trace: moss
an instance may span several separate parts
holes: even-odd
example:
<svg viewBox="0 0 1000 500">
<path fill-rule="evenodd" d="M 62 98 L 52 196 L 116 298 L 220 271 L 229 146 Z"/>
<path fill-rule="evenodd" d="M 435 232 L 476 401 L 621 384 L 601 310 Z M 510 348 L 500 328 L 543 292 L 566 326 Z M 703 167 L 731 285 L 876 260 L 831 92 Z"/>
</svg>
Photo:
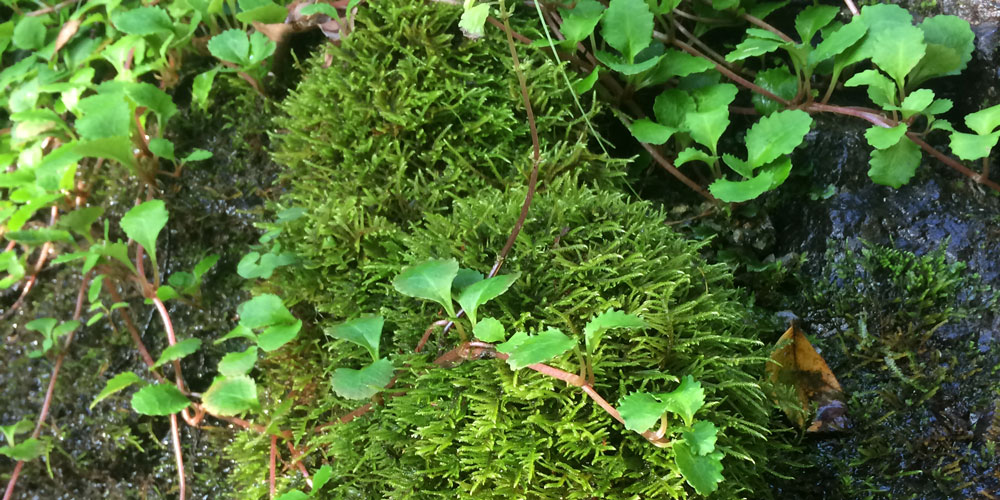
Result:
<svg viewBox="0 0 1000 500">
<path fill-rule="evenodd" d="M 461 8 L 443 3 L 378 2 L 359 11 L 357 34 L 311 59 L 303 81 L 283 106 L 287 116 L 279 121 L 277 160 L 288 166 L 281 179 L 288 192 L 281 203 L 304 207 L 309 215 L 287 229 L 287 239 L 319 279 L 283 285 L 289 301 L 315 303 L 319 311 L 339 314 L 374 305 L 359 304 L 354 297 L 357 286 L 383 277 L 358 274 L 358 265 L 367 261 L 398 258 L 398 234 L 425 214 L 447 214 L 454 201 L 488 188 L 504 189 L 524 184 L 532 165 L 532 144 L 518 84 L 511 70 L 509 50 L 503 36 L 495 30 L 479 41 L 465 40 L 457 26 Z M 573 170 L 607 186 L 616 184 L 622 162 L 592 154 L 587 147 L 587 128 L 557 67 L 536 51 L 521 54 L 542 147 L 541 184 Z M 518 29 L 532 33 L 524 21 Z"/>
<path fill-rule="evenodd" d="M 435 306 L 394 293 L 388 279 L 369 284 L 351 297 L 361 303 L 370 303 L 368 296 L 380 296 L 380 308 L 356 313 L 380 313 L 386 318 L 381 351 L 391 353 L 399 372 L 394 388 L 402 391 L 370 414 L 346 424 L 328 427 L 318 435 L 302 432 L 306 448 L 317 450 L 335 470 L 332 498 L 413 497 L 417 498 L 454 497 L 495 498 L 687 497 L 689 493 L 668 449 L 658 449 L 620 426 L 577 389 L 532 372 L 511 372 L 504 362 L 487 359 L 467 362 L 451 369 L 432 369 L 433 358 L 457 344 L 456 334 L 433 337 L 428 354 L 411 354 L 417 341 L 439 312 Z M 611 306 L 641 314 L 652 326 L 641 334 L 613 335 L 604 341 L 596 363 L 597 390 L 612 402 L 635 390 L 664 391 L 674 387 L 678 378 L 690 374 L 707 387 L 709 403 L 703 415 L 722 429 L 719 445 L 726 453 L 722 498 L 766 495 L 766 465 L 779 444 L 766 441 L 770 409 L 757 383 L 763 362 L 747 310 L 725 266 L 707 264 L 698 257 L 699 245 L 684 240 L 662 223 L 666 214 L 643 202 L 629 202 L 618 192 L 581 187 L 574 177 L 556 180 L 534 202 L 531 213 L 504 269 L 523 276 L 506 295 L 484 307 L 481 314 L 496 316 L 511 330 L 556 327 L 578 336 L 589 318 Z M 487 272 L 518 215 L 525 192 L 486 189 L 470 199 L 456 201 L 450 214 L 430 215 L 400 238 L 406 263 L 433 257 L 455 257 L 467 268 Z M 364 354 L 356 345 L 303 334 L 307 341 L 269 372 L 272 394 L 284 394 L 292 381 L 307 393 L 284 423 L 302 431 L 352 410 L 360 403 L 336 399 L 329 387 L 329 376 L 336 367 L 355 367 Z M 398 264 L 370 260 L 361 266 L 371 275 L 398 273 Z M 572 373 L 579 370 L 575 356 L 567 355 L 553 364 Z M 345 316 L 324 316 L 314 329 L 342 322 Z"/>
<path fill-rule="evenodd" d="M 816 483 L 791 486 L 800 495 L 823 493 L 828 498 L 866 498 L 878 492 L 896 498 L 970 498 L 1000 486 L 994 444 L 988 430 L 1000 390 L 994 371 L 999 354 L 976 344 L 980 329 L 989 329 L 995 317 L 997 292 L 981 284 L 977 276 L 968 274 L 963 263 L 950 260 L 942 248 L 922 256 L 892 248 L 863 244 L 859 250 L 828 253 L 827 281 L 815 284 L 809 321 L 814 330 L 834 334 L 818 344 L 849 395 L 848 415 L 854 423 L 851 432 L 833 441 L 815 443 L 812 452 Z"/>
</svg>

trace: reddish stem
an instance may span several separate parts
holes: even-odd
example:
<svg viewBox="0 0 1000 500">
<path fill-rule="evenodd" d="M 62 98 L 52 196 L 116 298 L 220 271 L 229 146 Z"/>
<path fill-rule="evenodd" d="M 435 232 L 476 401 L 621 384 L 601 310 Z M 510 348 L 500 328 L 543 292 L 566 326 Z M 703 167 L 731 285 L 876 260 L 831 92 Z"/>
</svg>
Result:
<svg viewBox="0 0 1000 500">
<path fill-rule="evenodd" d="M 185 500 L 186 496 L 186 484 L 185 473 L 183 463 L 183 457 L 181 447 L 176 413 L 170 415 L 171 431 L 175 457 L 177 465 L 179 484 L 179 500 Z"/>
<path fill-rule="evenodd" d="M 164 302 L 154 295 L 151 298 L 160 315 L 166 331 L 169 345 L 172 346 L 177 343 L 171 319 L 167 311 Z M 173 363 L 175 370 L 175 378 L 178 389 L 183 393 L 187 393 L 185 387 L 180 365 L 180 361 L 175 359 Z"/>
<path fill-rule="evenodd" d="M 415 353 L 420 353 L 425 345 L 428 341 L 430 336 L 435 329 L 440 326 L 445 326 L 451 323 L 447 320 L 440 320 L 431 324 L 431 326 L 427 328 L 423 336 L 422 336 L 415 349 Z"/>
<path fill-rule="evenodd" d="M 272 435 L 270 441 L 270 451 L 269 474 L 269 490 L 270 498 L 274 498 L 276 494 L 276 467 L 277 445 L 277 436 Z"/>
</svg>

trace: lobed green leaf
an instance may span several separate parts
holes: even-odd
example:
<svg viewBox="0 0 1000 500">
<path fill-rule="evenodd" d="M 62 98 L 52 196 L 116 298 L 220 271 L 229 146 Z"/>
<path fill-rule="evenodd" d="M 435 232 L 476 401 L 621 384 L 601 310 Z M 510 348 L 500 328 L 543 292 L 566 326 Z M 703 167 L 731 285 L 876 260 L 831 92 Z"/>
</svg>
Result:
<svg viewBox="0 0 1000 500">
<path fill-rule="evenodd" d="M 718 483 L 724 479 L 721 473 L 723 469 L 721 461 L 724 456 L 722 452 L 715 452 L 705 455 L 696 455 L 684 440 L 673 443 L 673 449 L 677 466 L 684 478 L 695 490 L 699 495 L 708 496 L 718 488 Z"/>
<path fill-rule="evenodd" d="M 338 368 L 334 371 L 331 382 L 331 387 L 337 395 L 349 399 L 366 399 L 381 391 L 391 381 L 394 374 L 394 368 L 392 362 L 384 358 L 376 361 L 362 369 L 358 370 L 346 368 Z"/>
<path fill-rule="evenodd" d="M 575 346 L 577 342 L 553 327 L 530 336 L 523 332 L 519 332 L 507 342 L 496 346 L 497 351 L 509 355 L 507 361 L 512 370 L 516 370 L 534 364 L 543 363 L 561 355 Z"/>
<path fill-rule="evenodd" d="M 602 36 L 607 44 L 621 52 L 629 64 L 634 60 L 636 55 L 650 44 L 652 40 L 654 21 L 653 14 L 644 0 L 612 0 L 602 18 Z"/>
<path fill-rule="evenodd" d="M 196 338 L 190 338 L 176 343 L 166 348 L 152 367 L 154 369 L 159 367 L 174 360 L 180 359 L 193 353 L 200 348 L 202 341 Z"/>
<path fill-rule="evenodd" d="M 131 400 L 131 405 L 136 412 L 143 415 L 163 416 L 177 413 L 190 405 L 190 401 L 172 384 L 158 384 L 144 387 L 134 394 Z"/>
<path fill-rule="evenodd" d="M 253 379 L 245 375 L 231 377 L 225 376 L 216 378 L 210 387 L 202 396 L 202 402 L 205 408 L 212 414 L 223 416 L 233 416 L 255 408 L 259 405 L 257 397 L 256 385 Z"/>
<path fill-rule="evenodd" d="M 920 163 L 921 157 L 920 147 L 907 138 L 903 138 L 895 145 L 885 149 L 874 150 L 871 154 L 868 176 L 876 183 L 897 188 L 909 182 Z"/>
<path fill-rule="evenodd" d="M 384 318 L 380 316 L 360 318 L 327 328 L 324 332 L 328 335 L 335 338 L 350 341 L 368 350 L 373 360 L 379 360 L 379 344 L 382 331 L 384 324 Z"/>
</svg>

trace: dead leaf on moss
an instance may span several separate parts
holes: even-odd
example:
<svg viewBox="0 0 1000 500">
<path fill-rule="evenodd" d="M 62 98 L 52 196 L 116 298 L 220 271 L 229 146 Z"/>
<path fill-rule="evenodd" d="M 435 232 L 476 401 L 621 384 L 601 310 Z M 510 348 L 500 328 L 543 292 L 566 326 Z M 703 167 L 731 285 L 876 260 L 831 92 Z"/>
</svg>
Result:
<svg viewBox="0 0 1000 500">
<path fill-rule="evenodd" d="M 786 415 L 801 428 L 806 428 L 807 432 L 824 432 L 844 430 L 848 425 L 844 393 L 839 383 L 827 364 L 807 339 L 796 323 L 792 322 L 791 326 L 779 339 L 777 343 L 778 348 L 771 354 L 772 363 L 767 363 L 766 372 L 771 382 L 778 386 L 783 386 L 793 391 L 803 411 L 794 408 L 785 408 Z M 815 417 L 810 424 L 806 426 L 805 415 L 811 415 L 811 408 L 817 408 Z"/>
<path fill-rule="evenodd" d="M 78 31 L 82 21 L 79 19 L 74 19 L 65 23 L 60 30 L 57 36 L 55 43 L 53 54 L 56 54 Z"/>
</svg>

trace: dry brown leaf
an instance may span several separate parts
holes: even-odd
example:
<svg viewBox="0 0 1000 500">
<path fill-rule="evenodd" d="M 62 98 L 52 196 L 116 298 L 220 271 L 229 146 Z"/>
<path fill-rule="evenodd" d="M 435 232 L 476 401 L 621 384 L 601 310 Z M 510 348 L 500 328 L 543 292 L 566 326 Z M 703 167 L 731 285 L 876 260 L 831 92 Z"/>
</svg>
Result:
<svg viewBox="0 0 1000 500">
<path fill-rule="evenodd" d="M 81 19 L 74 19 L 65 23 L 58 34 L 56 39 L 53 54 L 57 53 L 77 32 L 81 24 Z"/>
<path fill-rule="evenodd" d="M 774 351 L 771 356 L 772 363 L 767 364 L 766 371 L 771 382 L 777 385 L 785 385 L 793 387 L 798 400 L 802 407 L 802 412 L 786 409 L 787 416 L 801 428 L 805 428 L 809 432 L 818 432 L 843 430 L 847 427 L 846 406 L 843 401 L 844 393 L 839 383 L 827 364 L 807 339 L 801 330 L 794 321 L 790 328 L 779 338 L 777 345 L 782 346 Z M 815 418 L 807 428 L 803 415 L 809 415 L 814 405 L 817 409 Z"/>
</svg>

